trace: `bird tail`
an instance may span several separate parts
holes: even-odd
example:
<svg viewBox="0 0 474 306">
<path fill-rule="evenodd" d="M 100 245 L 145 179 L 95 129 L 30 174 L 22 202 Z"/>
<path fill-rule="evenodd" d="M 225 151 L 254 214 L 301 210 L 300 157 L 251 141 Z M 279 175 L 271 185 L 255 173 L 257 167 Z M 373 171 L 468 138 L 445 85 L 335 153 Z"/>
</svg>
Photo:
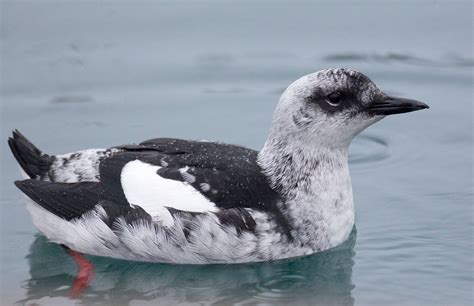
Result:
<svg viewBox="0 0 474 306">
<path fill-rule="evenodd" d="M 43 153 L 24 136 L 17 130 L 13 131 L 13 137 L 8 138 L 8 143 L 11 150 L 15 158 L 22 168 L 30 178 L 41 178 L 47 174 L 51 166 L 53 161 L 53 157 Z"/>
</svg>

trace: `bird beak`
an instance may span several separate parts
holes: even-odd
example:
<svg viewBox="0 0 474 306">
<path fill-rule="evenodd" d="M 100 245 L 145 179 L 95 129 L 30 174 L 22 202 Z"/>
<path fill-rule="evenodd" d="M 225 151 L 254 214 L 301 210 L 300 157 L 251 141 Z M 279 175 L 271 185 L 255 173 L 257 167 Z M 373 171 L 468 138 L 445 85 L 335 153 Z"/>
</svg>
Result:
<svg viewBox="0 0 474 306">
<path fill-rule="evenodd" d="M 415 100 L 388 96 L 382 100 L 377 101 L 368 106 L 365 110 L 369 113 L 373 115 L 389 115 L 410 112 L 428 108 L 430 107 L 426 104 Z"/>
</svg>

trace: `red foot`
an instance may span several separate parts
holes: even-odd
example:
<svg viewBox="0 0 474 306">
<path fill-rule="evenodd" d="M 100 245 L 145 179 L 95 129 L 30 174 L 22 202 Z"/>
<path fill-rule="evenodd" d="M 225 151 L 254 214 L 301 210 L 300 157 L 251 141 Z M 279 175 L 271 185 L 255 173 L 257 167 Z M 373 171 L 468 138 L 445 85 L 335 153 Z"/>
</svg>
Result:
<svg viewBox="0 0 474 306">
<path fill-rule="evenodd" d="M 67 252 L 72 258 L 76 263 L 78 267 L 78 271 L 76 276 L 73 282 L 71 294 L 71 297 L 77 297 L 81 295 L 90 284 L 94 276 L 94 268 L 93 264 L 86 259 L 83 254 L 73 250 L 67 248 Z"/>
</svg>

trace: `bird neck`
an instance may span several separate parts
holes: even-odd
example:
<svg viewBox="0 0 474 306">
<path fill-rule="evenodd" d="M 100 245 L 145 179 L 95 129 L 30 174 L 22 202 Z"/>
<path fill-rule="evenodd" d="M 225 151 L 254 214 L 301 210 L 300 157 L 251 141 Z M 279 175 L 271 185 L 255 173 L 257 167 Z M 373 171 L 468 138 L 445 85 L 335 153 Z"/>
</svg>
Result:
<svg viewBox="0 0 474 306">
<path fill-rule="evenodd" d="M 343 242 L 349 235 L 354 223 L 354 216 L 352 190 L 348 164 L 348 147 L 328 148 L 323 147 L 313 148 L 306 144 L 297 145 L 291 142 L 291 138 L 277 140 L 269 138 L 258 156 L 258 161 L 264 173 L 268 178 L 273 189 L 281 195 L 282 200 L 279 204 L 282 212 L 287 218 L 299 242 L 318 250 L 329 248 Z"/>
<path fill-rule="evenodd" d="M 328 179 L 333 172 L 348 171 L 348 147 L 329 147 L 314 145 L 298 141 L 293 141 L 291 137 L 286 138 L 269 138 L 266 142 L 263 149 L 258 153 L 258 162 L 263 171 L 270 181 L 272 187 L 283 195 L 291 195 L 296 191 L 300 191 L 305 187 L 310 187 L 314 185 L 323 185 L 331 183 Z"/>
</svg>

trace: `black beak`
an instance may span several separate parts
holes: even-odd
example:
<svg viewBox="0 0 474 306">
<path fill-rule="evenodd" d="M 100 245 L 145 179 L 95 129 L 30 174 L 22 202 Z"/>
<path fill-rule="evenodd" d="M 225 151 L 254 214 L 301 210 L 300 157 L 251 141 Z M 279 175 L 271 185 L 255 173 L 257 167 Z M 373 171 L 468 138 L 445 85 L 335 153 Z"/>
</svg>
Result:
<svg viewBox="0 0 474 306">
<path fill-rule="evenodd" d="M 430 107 L 426 104 L 415 100 L 396 97 L 391 97 L 389 96 L 384 99 L 373 103 L 365 109 L 369 113 L 373 115 L 388 115 L 397 114 L 415 111 L 428 108 Z"/>
</svg>

